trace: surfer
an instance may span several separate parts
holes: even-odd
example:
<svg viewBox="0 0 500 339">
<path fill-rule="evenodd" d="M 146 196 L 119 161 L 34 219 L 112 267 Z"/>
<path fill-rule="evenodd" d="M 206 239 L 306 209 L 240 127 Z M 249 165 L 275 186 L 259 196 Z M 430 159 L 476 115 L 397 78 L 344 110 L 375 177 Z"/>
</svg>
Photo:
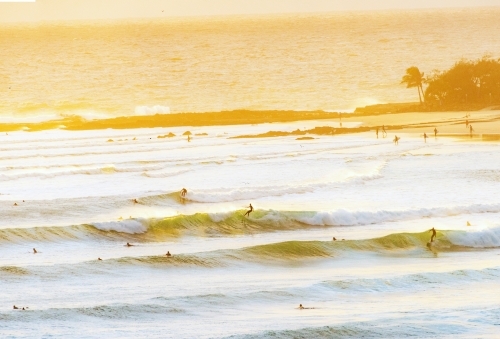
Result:
<svg viewBox="0 0 500 339">
<path fill-rule="evenodd" d="M 166 254 L 167 257 L 171 257 L 171 254 L 168 250 Z"/>
<path fill-rule="evenodd" d="M 438 130 L 436 129 L 438 128 L 434 128 L 435 139 L 437 136 Z"/>
<path fill-rule="evenodd" d="M 128 247 L 134 246 L 134 245 L 129 243 L 128 241 L 125 246 Z"/>
<path fill-rule="evenodd" d="M 34 254 L 38 253 L 36 249 L 34 248 L 33 247 L 33 252 Z"/>
<path fill-rule="evenodd" d="M 299 306 L 299 309 L 304 309 L 304 308 L 301 303 Z"/>
<path fill-rule="evenodd" d="M 383 125 L 382 128 L 383 138 L 384 136 L 384 139 L 387 134 L 386 130 L 385 129 L 385 125 Z"/>
<path fill-rule="evenodd" d="M 250 204 L 249 205 L 249 210 L 243 215 L 246 216 L 248 215 L 248 217 L 253 210 L 253 206 Z"/>
<path fill-rule="evenodd" d="M 376 136 L 378 140 L 379 131 L 379 127 L 376 127 Z"/>
<path fill-rule="evenodd" d="M 19 307 L 18 307 L 14 305 L 13 304 L 13 309 L 19 309 Z"/>
<path fill-rule="evenodd" d="M 137 199 L 133 199 L 134 204 L 135 204 L 139 203 Z"/>
<path fill-rule="evenodd" d="M 180 192 L 181 197 L 185 197 L 187 193 L 187 189 L 183 188 L 182 189 Z"/>
<path fill-rule="evenodd" d="M 436 236 L 436 231 L 434 227 L 430 230 L 429 231 L 429 232 L 433 232 L 432 233 L 430 241 L 432 243 L 434 239 Z"/>
<path fill-rule="evenodd" d="M 400 138 L 397 136 L 395 136 L 393 141 L 395 145 L 399 145 L 398 144 Z"/>
<path fill-rule="evenodd" d="M 103 260 L 99 257 L 98 256 L 98 261 L 102 261 Z"/>
<path fill-rule="evenodd" d="M 465 125 L 466 123 L 466 128 L 468 128 L 469 124 L 468 118 L 467 120 L 466 118 Z"/>
<path fill-rule="evenodd" d="M 18 206 L 17 202 L 16 204 L 15 202 L 13 206 Z"/>
<path fill-rule="evenodd" d="M 471 138 L 472 136 L 472 134 L 473 130 L 472 125 L 469 125 L 470 133 Z"/>
<path fill-rule="evenodd" d="M 334 238 L 331 240 L 336 241 L 337 240 L 336 237 L 332 237 Z"/>
<path fill-rule="evenodd" d="M 426 133 L 423 134 L 424 140 L 425 143 L 427 138 L 427 137 Z"/>
</svg>

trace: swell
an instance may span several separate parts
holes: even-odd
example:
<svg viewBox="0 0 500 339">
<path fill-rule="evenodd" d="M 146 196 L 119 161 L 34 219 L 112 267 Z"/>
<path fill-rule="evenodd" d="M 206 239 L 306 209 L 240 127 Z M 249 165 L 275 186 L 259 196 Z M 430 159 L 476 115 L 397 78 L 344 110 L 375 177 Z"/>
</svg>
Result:
<svg viewBox="0 0 500 339">
<path fill-rule="evenodd" d="M 37 309 L 33 307 L 26 312 L 9 310 L 0 312 L 0 320 L 5 321 L 21 321 L 40 319 L 63 319 L 72 320 L 91 317 L 103 319 L 135 319 L 141 316 L 151 317 L 160 316 L 172 317 L 185 316 L 192 316 L 199 311 L 210 310 L 217 307 L 225 307 L 229 306 L 236 308 L 253 303 L 264 307 L 273 306 L 282 306 L 286 307 L 298 300 L 307 300 L 313 304 L 335 299 L 339 296 L 352 296 L 387 295 L 397 295 L 410 292 L 427 292 L 431 289 L 441 290 L 488 281 L 497 281 L 500 276 L 499 266 L 476 270 L 471 269 L 443 272 L 430 272 L 369 279 L 332 280 L 319 282 L 304 286 L 286 287 L 260 287 L 256 289 L 235 291 L 230 290 L 217 293 L 187 294 L 183 292 L 176 296 L 151 296 L 136 303 L 132 304 L 122 302 L 102 301 L 98 305 L 59 307 Z"/>
<path fill-rule="evenodd" d="M 150 303 L 146 304 L 118 304 L 111 304 L 85 307 L 65 308 L 29 309 L 24 311 L 6 312 L 0 313 L 0 319 L 3 321 L 16 321 L 55 320 L 61 320 L 74 321 L 78 319 L 82 322 L 85 318 L 94 317 L 101 319 L 136 319 L 137 315 L 142 315 L 150 317 L 157 315 L 182 315 L 186 313 L 185 309 L 172 307 L 167 305 L 162 305 Z"/>
<path fill-rule="evenodd" d="M 5 266 L 0 269 L 0 276 L 14 278 L 26 275 L 44 277 L 63 276 L 69 274 L 73 276 L 83 276 L 93 273 L 109 273 L 122 268 L 142 266 L 160 269 L 177 268 L 201 268 L 208 269 L 222 267 L 246 267 L 250 265 L 272 265 L 305 264 L 314 261 L 336 260 L 352 256 L 366 255 L 370 256 L 379 255 L 386 257 L 433 257 L 440 252 L 466 251 L 483 250 L 487 248 L 500 248 L 500 227 L 498 228 L 475 232 L 449 231 L 438 231 L 432 247 L 428 247 L 429 232 L 413 233 L 397 233 L 377 238 L 358 240 L 334 241 L 290 241 L 266 244 L 236 249 L 228 249 L 185 254 L 178 254 L 168 257 L 163 253 L 155 255 L 132 257 L 131 256 L 108 259 L 100 261 L 94 260 L 81 262 L 74 264 L 57 264 L 51 267 L 41 266 L 32 266 L 21 268 L 10 266 Z"/>
<path fill-rule="evenodd" d="M 391 325 L 395 319 L 378 319 L 377 321 L 351 322 L 331 326 L 309 327 L 291 330 L 277 330 L 257 332 L 253 334 L 233 335 L 225 337 L 223 339 L 265 339 L 269 338 L 276 339 L 304 338 L 397 338 L 397 339 L 410 337 L 421 338 L 443 338 L 455 334 L 462 334 L 467 331 L 466 325 L 452 324 L 448 324 L 443 328 L 440 323 L 433 320 L 425 322 L 419 319 L 410 320 L 408 318 L 404 324 Z"/>
<path fill-rule="evenodd" d="M 439 208 L 393 211 L 349 211 L 341 209 L 332 212 L 314 211 L 294 211 L 254 210 L 249 218 L 244 217 L 245 210 L 240 210 L 223 213 L 198 213 L 191 215 L 180 215 L 163 218 L 135 218 L 63 227 L 9 228 L 0 230 L 0 241 L 7 242 L 34 241 L 42 240 L 47 241 L 55 241 L 67 239 L 85 239 L 89 237 L 98 238 L 123 239 L 132 237 L 140 241 L 163 241 L 175 237 L 188 236 L 207 237 L 252 234 L 280 231 L 299 230 L 321 227 L 350 226 L 359 226 L 436 217 L 442 217 L 474 213 L 500 213 L 500 205 L 491 205 L 477 204 L 466 206 L 460 206 L 448 208 Z M 475 232 L 448 231 L 452 241 L 457 245 L 476 247 L 496 247 L 500 244 L 498 228 Z M 139 199 L 139 203 L 148 205 L 170 200 L 180 200 L 178 192 Z M 473 234 L 477 234 L 474 243 L 470 243 Z"/>
</svg>

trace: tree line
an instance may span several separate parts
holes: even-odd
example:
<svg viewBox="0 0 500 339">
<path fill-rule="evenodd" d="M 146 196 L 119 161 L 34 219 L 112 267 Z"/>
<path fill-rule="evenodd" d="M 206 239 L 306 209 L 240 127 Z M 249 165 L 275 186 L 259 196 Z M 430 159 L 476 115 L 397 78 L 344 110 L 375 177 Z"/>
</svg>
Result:
<svg viewBox="0 0 500 339">
<path fill-rule="evenodd" d="M 463 59 L 455 63 L 453 67 L 446 71 L 434 70 L 430 75 L 426 76 L 415 66 L 410 67 L 406 70 L 406 74 L 402 78 L 402 84 L 406 84 L 408 88 L 417 87 L 420 103 L 429 108 L 446 108 L 462 106 L 486 106 L 500 103 L 500 59 L 494 59 L 488 56 L 475 60 L 467 60 Z M 427 85 L 424 92 L 423 84 Z"/>
</svg>

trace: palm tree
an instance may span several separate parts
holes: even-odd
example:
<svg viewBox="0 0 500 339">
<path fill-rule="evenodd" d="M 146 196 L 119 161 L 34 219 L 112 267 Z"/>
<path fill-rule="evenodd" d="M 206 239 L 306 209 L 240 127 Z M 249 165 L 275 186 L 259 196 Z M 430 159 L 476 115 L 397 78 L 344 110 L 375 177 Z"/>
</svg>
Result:
<svg viewBox="0 0 500 339">
<path fill-rule="evenodd" d="M 422 98 L 424 94 L 422 85 L 424 74 L 425 73 L 419 71 L 418 67 L 412 66 L 406 70 L 406 74 L 403 76 L 401 84 L 405 83 L 407 84 L 407 88 L 416 87 L 417 87 L 419 96 L 420 103 L 422 103 Z"/>
</svg>

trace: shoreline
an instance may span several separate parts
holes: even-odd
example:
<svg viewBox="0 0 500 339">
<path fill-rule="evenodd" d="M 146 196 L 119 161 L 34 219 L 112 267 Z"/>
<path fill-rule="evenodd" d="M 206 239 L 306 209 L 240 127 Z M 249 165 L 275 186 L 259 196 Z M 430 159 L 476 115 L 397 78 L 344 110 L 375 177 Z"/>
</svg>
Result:
<svg viewBox="0 0 500 339">
<path fill-rule="evenodd" d="M 339 123 L 346 122 L 362 122 L 358 127 L 348 128 L 325 126 L 317 126 L 316 128 L 293 133 L 277 131 L 269 131 L 260 135 L 243 135 L 238 137 L 265 137 L 282 136 L 286 134 L 301 136 L 308 134 L 316 135 L 335 134 L 346 134 L 370 131 L 382 126 L 389 132 L 400 131 L 404 133 L 428 133 L 433 135 L 433 129 L 437 127 L 440 136 L 464 135 L 469 136 L 469 130 L 465 128 L 466 120 L 473 126 L 475 136 L 480 134 L 491 140 L 498 140 L 497 136 L 500 132 L 500 110 L 494 110 L 500 107 L 493 106 L 487 109 L 472 112 L 468 111 L 424 112 L 405 112 L 383 113 L 376 110 L 383 106 L 389 109 L 396 107 L 407 107 L 413 103 L 398 103 L 393 104 L 366 106 L 372 107 L 372 111 L 361 111 L 357 109 L 352 113 L 347 113 L 316 111 L 299 111 L 281 110 L 257 111 L 241 110 L 200 113 L 180 113 L 137 116 L 127 116 L 94 120 L 86 120 L 79 116 L 72 116 L 60 119 L 34 123 L 0 123 L 0 132 L 28 131 L 29 132 L 56 129 L 73 131 L 84 130 L 122 129 L 172 127 L 191 127 L 214 126 L 246 125 L 270 123 L 281 123 L 317 120 L 335 120 Z"/>
</svg>

